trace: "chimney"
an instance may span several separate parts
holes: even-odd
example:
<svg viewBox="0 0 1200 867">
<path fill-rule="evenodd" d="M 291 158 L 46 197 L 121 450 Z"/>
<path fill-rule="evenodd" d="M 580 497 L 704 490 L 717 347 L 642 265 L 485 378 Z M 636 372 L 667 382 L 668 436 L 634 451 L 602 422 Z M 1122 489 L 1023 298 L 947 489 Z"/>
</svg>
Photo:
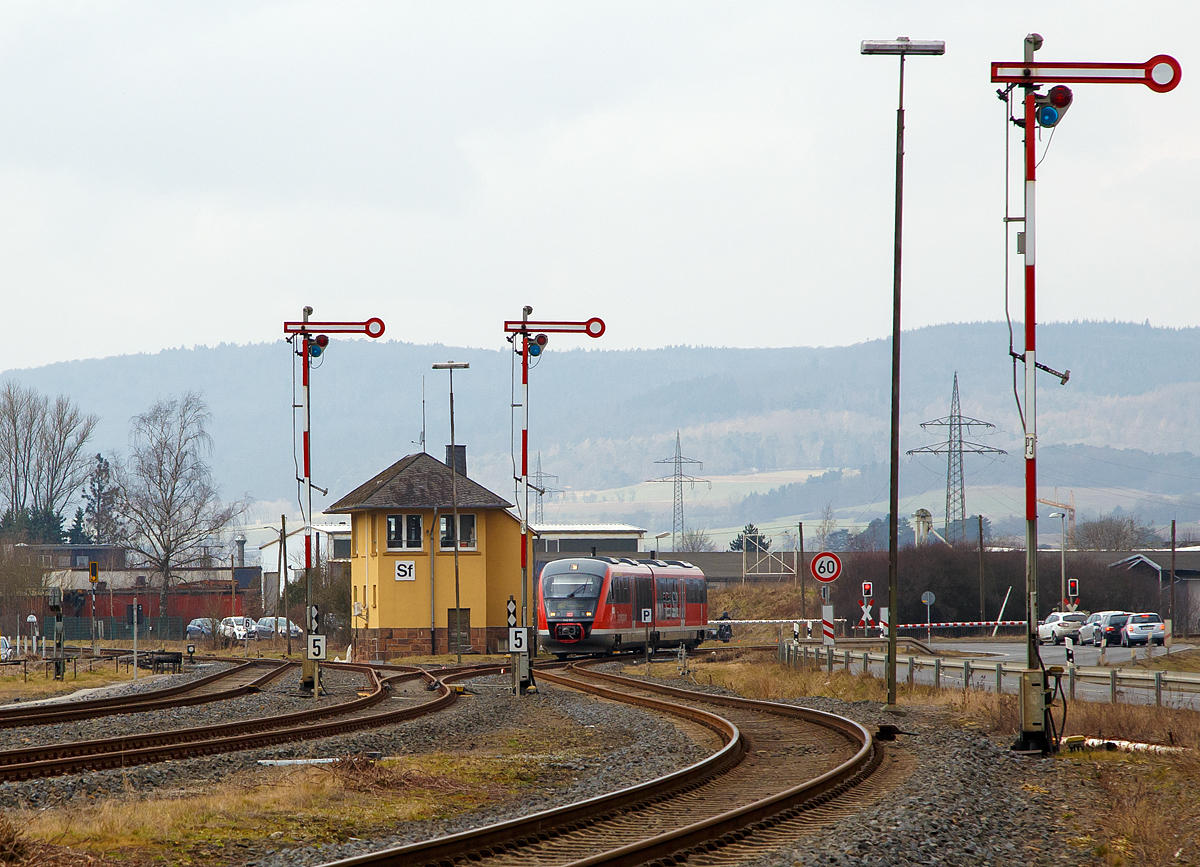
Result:
<svg viewBox="0 0 1200 867">
<path fill-rule="evenodd" d="M 234 540 L 237 546 L 237 564 L 240 568 L 245 566 L 245 547 L 247 539 L 244 535 L 239 533 Z"/>
<path fill-rule="evenodd" d="M 446 465 L 452 467 L 460 476 L 467 477 L 466 464 L 466 445 L 456 445 L 454 446 L 446 445 L 445 450 L 446 456 L 445 461 Z"/>
</svg>

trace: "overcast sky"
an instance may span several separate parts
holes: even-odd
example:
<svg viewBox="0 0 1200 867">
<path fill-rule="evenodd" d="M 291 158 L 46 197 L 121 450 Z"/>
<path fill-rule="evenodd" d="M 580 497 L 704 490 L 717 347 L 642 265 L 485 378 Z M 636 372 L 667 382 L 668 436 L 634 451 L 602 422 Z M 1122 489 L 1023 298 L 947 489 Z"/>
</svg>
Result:
<svg viewBox="0 0 1200 867">
<path fill-rule="evenodd" d="M 735 2 L 223 3 L 9 2 L 0 7 L 0 236 L 6 319 L 0 369 L 184 345 L 273 340 L 306 303 L 322 318 L 384 317 L 390 339 L 497 347 L 503 322 L 531 303 L 538 318 L 605 318 L 604 347 L 834 345 L 881 337 L 890 331 L 891 244 L 897 60 L 859 55 L 863 38 L 945 39 L 947 55 L 909 61 L 904 326 L 1003 318 L 1004 108 L 989 80 L 989 61 L 1019 59 L 1025 33 L 1041 31 L 1047 61 L 1141 61 L 1168 52 L 1183 63 L 1182 86 L 1162 96 L 1140 86 L 1082 85 L 1039 170 L 1039 310 L 1045 319 L 1114 319 L 1200 326 L 1198 226 L 1200 147 L 1200 5 L 1193 2 Z"/>
</svg>

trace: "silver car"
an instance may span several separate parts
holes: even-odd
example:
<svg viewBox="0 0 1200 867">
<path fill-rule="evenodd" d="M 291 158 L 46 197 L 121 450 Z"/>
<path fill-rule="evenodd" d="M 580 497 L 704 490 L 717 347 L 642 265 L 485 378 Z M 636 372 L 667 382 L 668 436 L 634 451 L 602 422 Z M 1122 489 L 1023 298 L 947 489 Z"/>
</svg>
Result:
<svg viewBox="0 0 1200 867">
<path fill-rule="evenodd" d="M 1163 645 L 1165 641 L 1165 626 L 1161 618 L 1157 613 L 1149 612 L 1131 614 L 1121 631 L 1121 645 L 1126 647 L 1138 644 L 1153 644 Z"/>
</svg>

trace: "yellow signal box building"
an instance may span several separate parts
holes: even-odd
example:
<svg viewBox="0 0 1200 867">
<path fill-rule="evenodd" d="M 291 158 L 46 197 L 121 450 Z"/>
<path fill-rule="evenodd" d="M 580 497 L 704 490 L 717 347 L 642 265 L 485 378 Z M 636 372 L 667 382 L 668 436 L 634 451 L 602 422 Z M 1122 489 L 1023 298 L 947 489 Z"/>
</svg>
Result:
<svg viewBox="0 0 1200 867">
<path fill-rule="evenodd" d="M 459 525 L 457 534 L 453 533 L 452 470 L 448 465 L 424 453 L 406 456 L 340 499 L 325 513 L 350 515 L 352 603 L 357 658 L 377 658 L 462 651 L 495 652 L 507 638 L 507 601 L 521 598 L 520 522 L 509 510 L 512 504 L 465 476 L 465 451 L 460 446 L 457 491 Z M 461 635 L 455 635 L 455 579 L 454 554 L 456 534 L 458 547 Z"/>
</svg>

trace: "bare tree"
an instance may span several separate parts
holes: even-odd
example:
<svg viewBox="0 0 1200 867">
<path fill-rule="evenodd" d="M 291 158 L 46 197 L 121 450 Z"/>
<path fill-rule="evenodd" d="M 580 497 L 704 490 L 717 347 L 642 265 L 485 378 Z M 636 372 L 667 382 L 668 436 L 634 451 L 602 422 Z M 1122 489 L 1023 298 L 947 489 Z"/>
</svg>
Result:
<svg viewBox="0 0 1200 867">
<path fill-rule="evenodd" d="M 200 394 L 190 391 L 180 397 L 159 400 L 147 412 L 133 418 L 128 461 L 116 468 L 117 509 L 130 531 L 126 547 L 139 556 L 160 579 L 162 611 L 166 610 L 173 569 L 202 560 L 230 523 L 244 512 L 248 504 L 243 500 L 223 505 L 213 485 L 211 470 L 204 458 L 211 451 L 211 439 L 206 429 L 211 416 Z"/>
<path fill-rule="evenodd" d="M 703 529 L 684 529 L 678 551 L 687 553 L 708 552 L 717 551 L 717 546 Z"/>
<path fill-rule="evenodd" d="M 9 380 L 0 390 L 0 460 L 3 466 L 0 488 L 6 507 L 14 514 L 29 513 L 60 514 L 86 475 L 87 458 L 83 450 L 93 433 L 98 420 L 95 415 L 85 414 L 66 397 L 61 395 L 52 402 L 34 389 L 21 387 L 18 383 Z"/>
<path fill-rule="evenodd" d="M 828 550 L 829 542 L 832 535 L 838 528 L 838 523 L 834 515 L 834 512 L 831 501 L 823 509 L 820 523 L 819 523 L 815 540 L 816 548 L 821 551 Z"/>
<path fill-rule="evenodd" d="M 1112 550 L 1119 551 L 1162 546 L 1163 541 L 1152 526 L 1146 523 L 1136 516 L 1122 516 L 1114 514 L 1107 514 L 1091 520 L 1081 521 L 1076 528 L 1075 539 L 1077 548 L 1088 550 Z"/>
<path fill-rule="evenodd" d="M 88 460 L 84 450 L 94 431 L 98 420 L 95 415 L 85 415 L 64 396 L 59 395 L 46 409 L 39 427 L 36 465 L 38 470 L 33 485 L 33 508 L 59 514 L 87 475 Z"/>
<path fill-rule="evenodd" d="M 48 401 L 33 389 L 24 388 L 14 381 L 7 381 L 0 390 L 0 457 L 3 461 L 2 494 L 7 508 L 13 512 L 23 512 L 32 506 L 37 447 L 40 422 L 45 413 Z"/>
</svg>

